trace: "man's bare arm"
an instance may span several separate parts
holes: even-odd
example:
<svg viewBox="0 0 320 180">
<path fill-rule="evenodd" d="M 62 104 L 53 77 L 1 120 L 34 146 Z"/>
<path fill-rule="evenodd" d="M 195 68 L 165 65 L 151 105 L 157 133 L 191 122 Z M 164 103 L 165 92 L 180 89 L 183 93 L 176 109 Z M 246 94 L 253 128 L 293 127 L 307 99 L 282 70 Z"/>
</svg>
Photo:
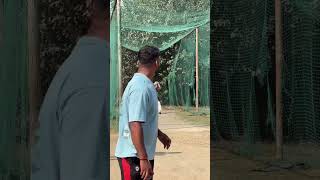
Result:
<svg viewBox="0 0 320 180">
<path fill-rule="evenodd" d="M 144 142 L 144 138 L 142 126 L 141 127 L 141 122 L 130 122 L 129 124 L 131 132 L 132 140 L 135 147 L 137 151 L 138 155 L 139 158 L 142 159 L 148 159 L 148 158 L 145 147 Z"/>
<path fill-rule="evenodd" d="M 169 149 L 171 145 L 171 139 L 164 133 L 159 129 L 158 130 L 158 138 L 164 146 L 165 149 Z"/>
</svg>

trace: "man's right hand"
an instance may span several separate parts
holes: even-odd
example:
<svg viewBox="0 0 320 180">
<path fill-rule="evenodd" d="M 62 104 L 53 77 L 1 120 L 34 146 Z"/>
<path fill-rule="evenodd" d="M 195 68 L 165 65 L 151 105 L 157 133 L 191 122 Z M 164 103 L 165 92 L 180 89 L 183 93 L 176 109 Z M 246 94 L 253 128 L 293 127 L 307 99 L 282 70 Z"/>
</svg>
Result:
<svg viewBox="0 0 320 180">
<path fill-rule="evenodd" d="M 150 161 L 146 160 L 140 160 L 140 174 L 143 180 L 147 180 L 151 178 L 153 175 L 154 174 L 152 168 Z"/>
</svg>

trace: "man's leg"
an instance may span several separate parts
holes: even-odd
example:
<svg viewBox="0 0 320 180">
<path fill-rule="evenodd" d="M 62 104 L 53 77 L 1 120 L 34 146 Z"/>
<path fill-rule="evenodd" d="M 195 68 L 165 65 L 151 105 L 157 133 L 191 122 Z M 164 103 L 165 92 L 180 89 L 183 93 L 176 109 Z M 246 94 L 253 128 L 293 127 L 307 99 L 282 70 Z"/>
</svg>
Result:
<svg viewBox="0 0 320 180">
<path fill-rule="evenodd" d="M 140 174 L 140 161 L 138 158 L 134 157 L 129 157 L 131 158 L 118 158 L 118 160 L 120 167 L 121 170 L 122 180 L 142 180 Z"/>
<path fill-rule="evenodd" d="M 140 161 L 138 158 L 134 157 L 129 157 L 131 158 L 118 158 L 119 165 L 120 165 L 122 180 L 142 180 L 140 173 Z M 154 167 L 154 160 L 150 161 L 153 169 Z"/>
<path fill-rule="evenodd" d="M 152 167 L 153 173 L 154 171 L 154 160 L 150 160 L 150 162 Z M 153 179 L 154 178 L 150 179 L 153 180 Z"/>
<path fill-rule="evenodd" d="M 124 172 L 123 168 L 122 159 L 121 158 L 117 158 L 118 160 L 119 165 L 121 173 L 121 180 L 125 180 L 124 177 Z"/>
</svg>

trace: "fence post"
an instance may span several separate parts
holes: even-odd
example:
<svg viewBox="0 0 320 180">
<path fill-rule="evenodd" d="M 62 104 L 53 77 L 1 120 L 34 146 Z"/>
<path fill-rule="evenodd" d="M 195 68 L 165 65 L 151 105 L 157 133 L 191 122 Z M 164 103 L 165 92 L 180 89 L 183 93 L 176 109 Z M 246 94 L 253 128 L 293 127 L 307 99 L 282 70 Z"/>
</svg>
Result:
<svg viewBox="0 0 320 180">
<path fill-rule="evenodd" d="M 117 24 L 118 30 L 117 28 L 118 37 L 117 41 L 118 45 L 117 49 L 118 57 L 118 74 L 119 80 L 118 93 L 119 107 L 121 103 L 122 89 L 122 66 L 121 49 L 122 45 L 121 44 L 121 0 L 117 0 L 116 10 L 117 12 Z"/>
<path fill-rule="evenodd" d="M 282 30 L 282 7 L 281 0 L 275 0 L 275 39 L 276 63 L 276 159 L 278 160 L 282 160 L 283 158 L 283 128 L 282 109 L 282 85 L 281 80 L 282 82 L 282 67 L 283 57 Z"/>
<path fill-rule="evenodd" d="M 199 109 L 199 29 L 197 26 L 196 31 L 196 54 L 195 52 L 196 56 L 195 58 L 196 60 L 196 101 L 195 99 L 196 106 L 196 110 L 198 113 Z"/>
</svg>

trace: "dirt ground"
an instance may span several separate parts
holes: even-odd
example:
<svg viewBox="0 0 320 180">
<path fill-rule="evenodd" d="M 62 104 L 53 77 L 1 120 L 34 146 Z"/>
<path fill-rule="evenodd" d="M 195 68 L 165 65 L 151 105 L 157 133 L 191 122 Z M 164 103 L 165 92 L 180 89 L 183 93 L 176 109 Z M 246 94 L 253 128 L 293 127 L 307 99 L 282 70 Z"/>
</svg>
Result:
<svg viewBox="0 0 320 180">
<path fill-rule="evenodd" d="M 212 146 L 210 153 L 210 132 L 209 123 L 210 125 L 209 115 L 198 114 L 194 114 L 173 108 L 166 108 L 160 116 L 159 123 L 159 128 L 164 132 L 168 134 L 172 140 L 172 147 L 168 151 L 163 149 L 159 141 L 157 147 L 155 161 L 155 171 L 154 180 L 244 180 L 320 180 L 319 147 L 308 147 L 304 145 L 300 147 L 296 145 L 286 147 L 286 154 L 292 159 L 297 162 L 306 162 L 314 168 L 306 170 L 277 170 L 269 172 L 258 172 L 252 170 L 261 168 L 266 165 L 260 161 L 252 160 L 245 157 L 238 155 L 218 146 Z M 114 156 L 114 151 L 117 139 L 117 132 L 111 132 L 111 144 L 110 148 L 111 154 L 110 160 L 111 168 L 110 172 L 111 180 L 120 180 L 120 173 L 118 163 Z M 261 157 L 267 157 L 272 154 L 271 150 L 274 145 L 267 145 L 262 149 L 271 149 L 266 150 L 267 154 Z M 210 154 L 213 161 L 210 162 Z M 210 164 L 212 169 L 210 174 Z"/>
<path fill-rule="evenodd" d="M 164 150 L 159 141 L 157 147 L 155 161 L 154 180 L 210 180 L 210 138 L 209 115 L 196 115 L 167 107 L 159 117 L 159 128 L 169 136 L 172 140 L 172 144 L 170 150 Z M 111 139 L 110 153 L 111 152 L 110 162 L 111 168 L 110 172 L 111 180 L 120 180 L 120 173 L 118 163 L 115 157 L 113 156 L 117 139 L 117 133 L 113 132 L 110 137 Z"/>
<path fill-rule="evenodd" d="M 319 146 L 311 143 L 299 144 L 285 144 L 283 147 L 283 161 L 275 161 L 275 143 L 259 143 L 252 145 L 238 144 L 234 142 L 232 144 L 226 141 L 222 141 L 217 144 L 211 143 L 211 155 L 212 159 L 211 164 L 213 165 L 211 173 L 213 179 L 216 180 L 320 180 L 320 151 Z M 245 153 L 249 153 L 246 156 Z"/>
<path fill-rule="evenodd" d="M 250 160 L 246 158 L 228 152 L 222 149 L 213 148 L 212 153 L 213 157 L 213 161 L 211 162 L 213 166 L 212 170 L 212 179 L 217 180 L 319 180 L 320 178 L 319 176 L 317 176 L 318 172 L 311 170 L 308 172 L 283 170 L 270 172 L 256 172 L 252 170 L 256 169 L 260 167 L 264 167 L 264 164 L 257 161 Z"/>
</svg>

